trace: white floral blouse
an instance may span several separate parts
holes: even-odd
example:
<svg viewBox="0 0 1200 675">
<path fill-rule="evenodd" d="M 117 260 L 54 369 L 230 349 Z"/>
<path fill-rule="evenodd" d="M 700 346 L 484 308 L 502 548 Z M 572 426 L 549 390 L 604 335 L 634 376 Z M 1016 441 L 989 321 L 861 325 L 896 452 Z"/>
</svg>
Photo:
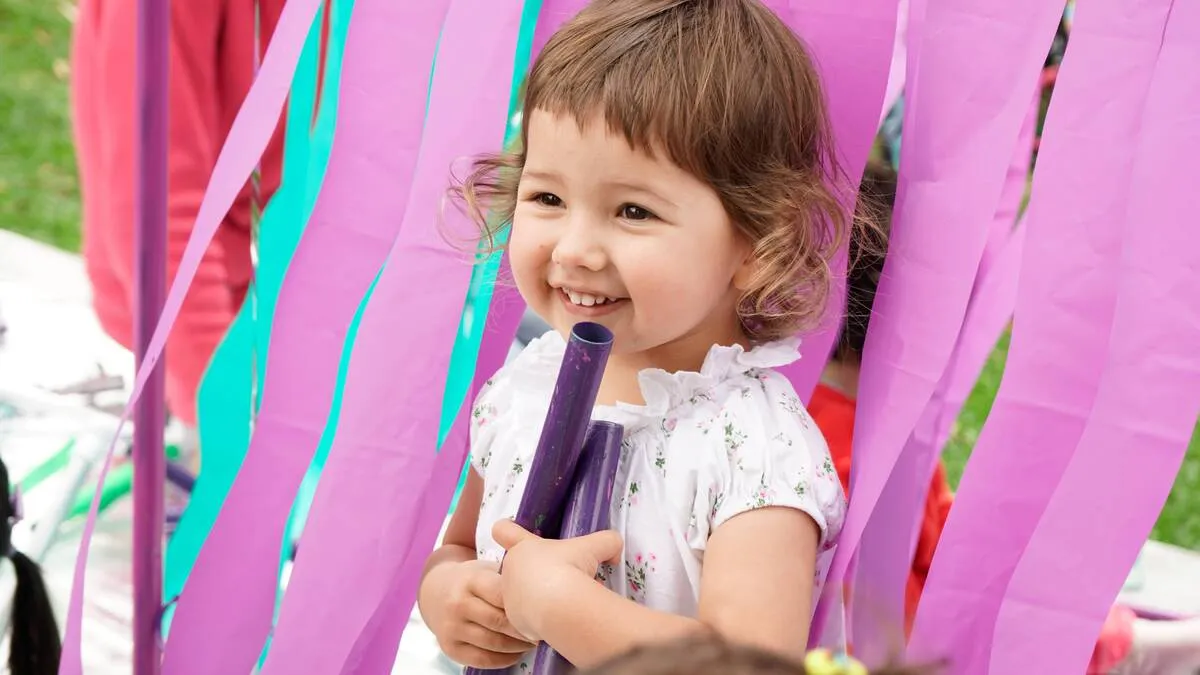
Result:
<svg viewBox="0 0 1200 675">
<path fill-rule="evenodd" d="M 764 344 L 746 351 L 739 347 L 713 346 L 699 373 L 644 370 L 638 377 L 645 405 L 596 406 L 592 419 L 619 422 L 626 429 L 613 497 L 611 523 L 625 541 L 622 564 L 600 570 L 600 578 L 614 591 L 654 609 L 689 616 L 696 616 L 704 551 L 710 534 L 728 519 L 746 511 L 771 506 L 796 508 L 813 518 L 822 533 L 816 572 L 814 602 L 818 597 L 845 512 L 845 498 L 824 439 L 786 378 L 772 369 L 799 359 L 797 339 Z M 471 412 L 471 463 L 485 483 L 476 536 L 479 559 L 498 561 L 504 552 L 490 536 L 494 522 L 516 515 L 565 348 L 563 337 L 552 331 L 536 340 L 494 376 L 480 393 Z"/>
</svg>

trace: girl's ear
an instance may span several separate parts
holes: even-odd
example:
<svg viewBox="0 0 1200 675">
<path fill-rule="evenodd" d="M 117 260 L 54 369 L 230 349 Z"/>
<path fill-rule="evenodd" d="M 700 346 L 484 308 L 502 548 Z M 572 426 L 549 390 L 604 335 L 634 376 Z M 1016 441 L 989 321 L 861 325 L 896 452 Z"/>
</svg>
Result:
<svg viewBox="0 0 1200 675">
<path fill-rule="evenodd" d="M 734 272 L 731 285 L 740 292 L 744 292 L 751 288 L 753 281 L 758 275 L 762 262 L 755 256 L 753 247 L 746 243 L 739 243 L 741 250 L 740 262 Z"/>
</svg>

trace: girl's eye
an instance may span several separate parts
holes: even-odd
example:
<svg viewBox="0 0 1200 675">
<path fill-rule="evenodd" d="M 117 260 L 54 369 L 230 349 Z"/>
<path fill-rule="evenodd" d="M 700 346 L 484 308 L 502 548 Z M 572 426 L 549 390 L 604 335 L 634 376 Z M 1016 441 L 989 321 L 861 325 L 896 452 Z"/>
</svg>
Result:
<svg viewBox="0 0 1200 675">
<path fill-rule="evenodd" d="M 653 213 L 642 207 L 632 204 L 626 204 L 620 208 L 620 217 L 627 220 L 638 221 L 648 220 L 655 217 Z"/>
<path fill-rule="evenodd" d="M 532 201 L 542 206 L 556 208 L 562 205 L 562 200 L 557 196 L 551 193 L 539 193 L 532 196 Z"/>
</svg>

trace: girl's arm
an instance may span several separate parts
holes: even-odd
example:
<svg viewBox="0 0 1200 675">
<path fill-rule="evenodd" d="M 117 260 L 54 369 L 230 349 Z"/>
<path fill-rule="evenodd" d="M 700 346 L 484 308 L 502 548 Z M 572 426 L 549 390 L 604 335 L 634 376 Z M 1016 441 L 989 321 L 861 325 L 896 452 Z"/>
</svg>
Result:
<svg viewBox="0 0 1200 675">
<path fill-rule="evenodd" d="M 805 513 L 791 508 L 763 508 L 735 516 L 715 530 L 709 539 L 704 559 L 698 620 L 653 610 L 626 599 L 597 584 L 584 570 L 578 551 L 568 550 L 574 542 L 528 541 L 544 551 L 527 557 L 557 557 L 568 564 L 530 564 L 521 595 L 528 604 L 521 609 L 509 606 L 530 618 L 529 632 L 548 643 L 577 667 L 585 668 L 649 642 L 659 642 L 707 628 L 718 632 L 729 640 L 754 645 L 797 658 L 803 658 L 811 616 L 813 584 L 819 534 L 816 523 Z M 511 553 L 504 575 L 518 571 L 507 567 L 514 561 Z M 563 552 L 556 556 L 548 546 Z"/>
<path fill-rule="evenodd" d="M 424 600 L 426 582 L 435 568 L 447 563 L 467 562 L 476 559 L 476 549 L 475 532 L 481 506 L 483 491 L 483 480 L 475 470 L 471 469 L 468 473 L 468 478 L 442 540 L 442 545 L 429 556 L 426 563 L 421 584 L 420 600 Z"/>
<path fill-rule="evenodd" d="M 814 579 L 820 532 L 816 522 L 804 512 L 793 508 L 772 507 L 749 511 L 733 517 L 716 529 L 709 538 L 703 564 L 699 613 L 702 620 L 730 640 L 750 644 L 801 660 L 805 654 L 813 608 Z"/>
</svg>

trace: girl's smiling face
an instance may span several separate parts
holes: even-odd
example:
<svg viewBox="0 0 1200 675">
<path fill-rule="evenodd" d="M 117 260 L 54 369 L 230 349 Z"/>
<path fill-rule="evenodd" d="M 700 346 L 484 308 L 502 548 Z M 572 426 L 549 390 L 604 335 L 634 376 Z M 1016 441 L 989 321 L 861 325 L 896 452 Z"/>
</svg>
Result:
<svg viewBox="0 0 1200 675">
<path fill-rule="evenodd" d="M 715 190 L 667 159 L 664 152 L 649 153 L 633 148 L 622 135 L 613 133 L 599 117 L 580 122 L 538 109 L 527 117 L 526 159 L 520 180 L 508 249 L 513 275 L 521 294 L 532 309 L 565 337 L 580 320 L 605 324 L 616 336 L 614 356 L 636 366 L 671 370 L 697 370 L 712 345 L 746 342 L 735 308 L 752 270 L 750 245 L 736 232 Z"/>
</svg>

